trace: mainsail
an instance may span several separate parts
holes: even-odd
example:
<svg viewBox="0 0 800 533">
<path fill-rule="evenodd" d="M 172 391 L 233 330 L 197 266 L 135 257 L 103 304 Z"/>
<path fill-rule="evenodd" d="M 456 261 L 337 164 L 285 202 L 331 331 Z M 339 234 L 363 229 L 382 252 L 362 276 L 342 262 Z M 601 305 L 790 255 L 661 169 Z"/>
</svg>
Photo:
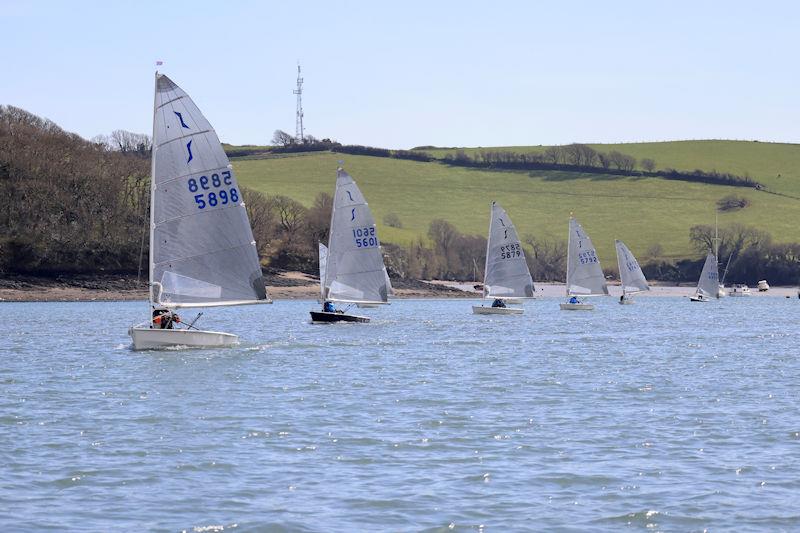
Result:
<svg viewBox="0 0 800 533">
<path fill-rule="evenodd" d="M 483 298 L 529 298 L 534 296 L 534 288 L 533 283 L 523 250 L 514 226 L 504 209 L 493 201 L 491 211 L 485 270 Z"/>
<path fill-rule="evenodd" d="M 702 294 L 708 297 L 719 297 L 718 293 L 719 289 L 717 260 L 715 255 L 709 251 L 700 276 L 697 288 L 697 293 Z"/>
<path fill-rule="evenodd" d="M 650 288 L 638 262 L 624 243 L 617 239 L 615 242 L 620 276 L 623 292 L 629 294 L 642 291 L 649 291 Z"/>
<path fill-rule="evenodd" d="M 319 272 L 321 296 L 324 298 L 325 294 L 325 282 L 327 259 L 328 253 L 328 249 L 322 242 L 318 243 L 319 247 Z"/>
<path fill-rule="evenodd" d="M 150 262 L 151 300 L 153 304 L 171 307 L 197 307 L 267 302 L 267 297 L 255 243 L 240 189 L 228 159 L 214 130 L 188 95 L 166 76 L 156 73 L 152 162 Z"/>
<path fill-rule="evenodd" d="M 331 222 L 325 280 L 323 284 L 324 298 L 328 300 L 357 303 L 386 303 L 389 289 L 383 258 L 373 216 L 362 194 L 350 175 L 338 168 Z"/>
<path fill-rule="evenodd" d="M 590 239 L 581 226 L 574 218 L 570 218 L 569 225 L 566 289 L 568 295 L 608 295 L 608 288 L 594 247 Z"/>
</svg>

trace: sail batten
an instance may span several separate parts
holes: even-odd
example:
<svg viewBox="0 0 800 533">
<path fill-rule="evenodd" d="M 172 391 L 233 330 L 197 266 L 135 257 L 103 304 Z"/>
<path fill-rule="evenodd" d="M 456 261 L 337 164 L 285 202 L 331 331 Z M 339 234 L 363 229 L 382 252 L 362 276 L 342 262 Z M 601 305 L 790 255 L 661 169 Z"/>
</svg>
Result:
<svg viewBox="0 0 800 533">
<path fill-rule="evenodd" d="M 188 95 L 166 76 L 157 73 L 155 90 L 152 164 L 150 277 L 152 285 L 160 287 L 152 302 L 171 307 L 198 307 L 228 305 L 267 301 L 266 293 L 255 243 L 241 192 L 229 161 L 213 128 Z"/>
<path fill-rule="evenodd" d="M 510 218 L 501 206 L 492 202 L 489 231 L 487 242 L 483 298 L 532 298 L 534 294 L 534 286 L 523 250 L 516 230 Z"/>
<path fill-rule="evenodd" d="M 624 243 L 617 239 L 615 243 L 618 262 L 618 266 L 623 293 L 628 294 L 651 290 L 638 262 Z"/>
<path fill-rule="evenodd" d="M 567 287 L 567 295 L 585 296 L 604 295 L 609 295 L 607 284 L 600 265 L 596 250 L 589 237 L 575 218 L 570 218 L 569 227 L 566 287 Z"/>
<path fill-rule="evenodd" d="M 328 300 L 352 303 L 386 303 L 389 291 L 383 258 L 374 218 L 362 194 L 350 175 L 343 170 L 339 169 L 334 197 L 324 279 L 322 286 L 323 298 Z"/>
</svg>

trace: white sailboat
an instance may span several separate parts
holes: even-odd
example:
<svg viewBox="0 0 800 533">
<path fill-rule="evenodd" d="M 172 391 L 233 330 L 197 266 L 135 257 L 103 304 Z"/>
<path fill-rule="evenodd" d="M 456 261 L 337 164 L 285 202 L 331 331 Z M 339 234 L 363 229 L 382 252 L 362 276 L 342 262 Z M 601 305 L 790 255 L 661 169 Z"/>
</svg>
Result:
<svg viewBox="0 0 800 533">
<path fill-rule="evenodd" d="M 520 241 L 514 226 L 504 209 L 493 201 L 491 211 L 483 288 L 483 299 L 493 299 L 492 306 L 472 306 L 473 314 L 523 314 L 523 307 L 509 307 L 505 304 L 509 298 L 518 301 L 523 298 L 534 298 L 534 286 Z"/>
<path fill-rule="evenodd" d="M 337 177 L 324 272 L 321 282 L 323 311 L 311 311 L 312 322 L 369 322 L 369 317 L 348 314 L 334 308 L 334 303 L 381 305 L 388 303 L 389 285 L 374 218 L 365 199 L 351 176 L 339 167 Z"/>
<path fill-rule="evenodd" d="M 631 252 L 623 242 L 619 240 L 615 240 L 618 265 L 623 293 L 619 301 L 620 304 L 632 304 L 634 301 L 631 296 L 636 293 L 651 290 L 638 262 Z"/>
<path fill-rule="evenodd" d="M 719 285 L 718 266 L 716 256 L 710 251 L 707 256 L 703 267 L 695 294 L 689 300 L 696 302 L 706 302 L 714 298 L 719 298 Z"/>
<path fill-rule="evenodd" d="M 594 305 L 581 301 L 581 297 L 608 295 L 608 288 L 595 249 L 589 237 L 577 221 L 571 216 L 569 223 L 568 253 L 567 262 L 566 292 L 569 300 L 559 305 L 562 310 L 594 310 Z"/>
<path fill-rule="evenodd" d="M 164 348 L 173 346 L 214 347 L 236 344 L 239 337 L 229 333 L 201 330 L 192 323 L 183 328 L 175 309 L 239 305 L 271 302 L 267 297 L 254 239 L 241 193 L 229 162 L 214 130 L 188 95 L 166 76 L 156 72 L 154 107 L 151 188 L 149 272 L 151 319 L 128 330 L 135 350 Z"/>
</svg>

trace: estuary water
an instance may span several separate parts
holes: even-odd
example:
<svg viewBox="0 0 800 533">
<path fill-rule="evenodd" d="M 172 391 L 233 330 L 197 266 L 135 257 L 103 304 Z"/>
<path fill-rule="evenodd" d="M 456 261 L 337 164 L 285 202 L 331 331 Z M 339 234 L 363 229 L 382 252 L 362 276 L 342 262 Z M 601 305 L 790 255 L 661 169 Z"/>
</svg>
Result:
<svg viewBox="0 0 800 533">
<path fill-rule="evenodd" d="M 322 531 L 697 530 L 775 531 L 800 529 L 799 300 L 778 298 L 730 298 L 700 305 L 679 297 L 641 298 L 633 306 L 620 306 L 612 298 L 598 299 L 595 312 L 562 312 L 555 298 L 527 302 L 524 316 L 473 316 L 470 301 L 396 301 L 388 308 L 360 310 L 374 319 L 370 324 L 310 325 L 308 313 L 317 303 L 294 301 L 265 306 L 206 310 L 199 325 L 240 334 L 237 348 L 132 352 L 126 328 L 147 318 L 146 303 L 0 303 L 0 469 L 0 526 L 4 530 Z"/>
</svg>

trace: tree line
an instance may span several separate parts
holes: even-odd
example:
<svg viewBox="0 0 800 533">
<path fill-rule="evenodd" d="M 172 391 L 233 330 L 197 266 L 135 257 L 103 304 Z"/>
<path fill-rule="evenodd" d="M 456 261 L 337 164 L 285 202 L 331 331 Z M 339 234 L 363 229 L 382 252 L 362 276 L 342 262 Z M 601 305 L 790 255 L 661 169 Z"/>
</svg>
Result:
<svg viewBox="0 0 800 533">
<path fill-rule="evenodd" d="M 105 142 L 89 142 L 74 134 L 66 132 L 52 122 L 12 106 L 0 106 L 0 271 L 47 274 L 57 272 L 129 272 L 137 269 L 143 233 L 146 229 L 149 199 L 149 145 L 131 150 L 113 149 Z"/>
<path fill-rule="evenodd" d="M 554 170 L 645 177 L 658 177 L 673 180 L 762 189 L 762 185 L 747 175 L 742 176 L 714 171 L 682 171 L 670 168 L 656 170 L 655 160 L 645 158 L 637 162 L 635 158 L 617 151 L 601 152 L 582 144 L 569 144 L 571 145 L 549 147 L 543 153 L 481 150 L 470 154 L 462 150 L 446 154 L 442 161 L 450 165 L 477 168 L 512 170 Z"/>
<path fill-rule="evenodd" d="M 61 129 L 54 123 L 12 106 L 0 106 L 0 272 L 45 275 L 65 273 L 136 273 L 148 254 L 147 223 L 149 219 L 150 139 L 145 135 L 120 131 L 88 141 Z M 252 190 L 242 190 L 263 265 L 278 270 L 295 270 L 317 273 L 317 243 L 327 241 L 332 203 L 331 195 L 320 193 L 309 208 L 286 196 L 268 196 Z M 394 278 L 482 280 L 486 245 L 486 236 L 463 234 L 447 220 L 432 220 L 426 234 L 407 244 L 383 243 L 388 271 Z M 728 265 L 728 281 L 754 283 L 763 277 L 777 284 L 797 284 L 800 270 L 800 243 L 774 243 L 768 234 L 752 227 L 733 225 L 720 228 L 719 260 Z M 523 235 L 523 248 L 535 279 L 543 281 L 563 281 L 566 269 L 566 241 Z M 663 260 L 658 246 L 654 246 L 642 257 L 644 270 L 650 279 L 696 281 L 703 259 Z M 715 244 L 709 226 L 694 226 L 688 236 L 700 256 Z M 419 157 L 418 151 L 396 151 L 360 146 L 338 146 L 343 150 L 371 155 L 377 152 L 392 157 Z M 506 151 L 480 156 L 482 161 L 516 161 Z M 565 161 L 591 161 L 591 153 L 577 148 Z M 741 207 L 740 199 L 726 198 L 720 208 Z M 399 216 L 389 213 L 385 224 L 402 228 Z M 606 273 L 616 276 L 614 265 Z"/>
</svg>

